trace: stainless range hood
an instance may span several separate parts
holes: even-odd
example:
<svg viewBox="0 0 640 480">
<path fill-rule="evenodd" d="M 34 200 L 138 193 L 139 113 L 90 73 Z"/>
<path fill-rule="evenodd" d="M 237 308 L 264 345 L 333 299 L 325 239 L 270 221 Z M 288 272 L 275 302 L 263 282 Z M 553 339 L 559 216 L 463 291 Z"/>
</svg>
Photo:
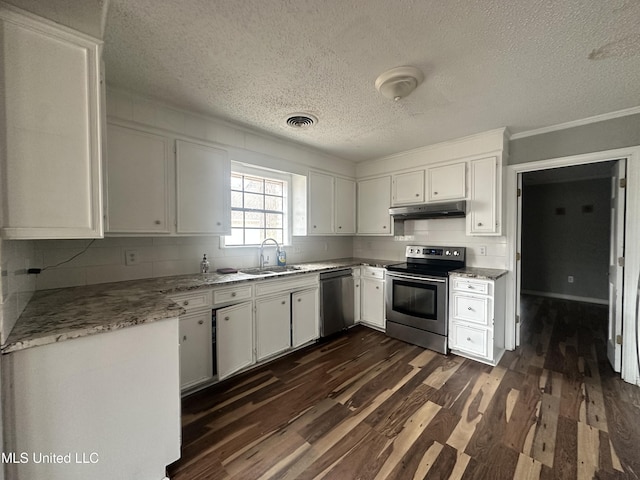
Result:
<svg viewBox="0 0 640 480">
<path fill-rule="evenodd" d="M 411 219 L 433 219 L 440 218 L 465 217 L 466 213 L 466 201 L 462 200 L 463 201 L 440 203 L 436 203 L 397 207 L 393 207 L 389 209 L 389 214 L 395 218 L 404 220 Z"/>
<path fill-rule="evenodd" d="M 395 236 L 404 235 L 404 220 L 425 219 L 454 218 L 466 217 L 466 200 L 461 201 L 415 205 L 410 206 L 394 207 L 389 208 L 389 214 L 394 218 L 394 232 Z"/>
</svg>

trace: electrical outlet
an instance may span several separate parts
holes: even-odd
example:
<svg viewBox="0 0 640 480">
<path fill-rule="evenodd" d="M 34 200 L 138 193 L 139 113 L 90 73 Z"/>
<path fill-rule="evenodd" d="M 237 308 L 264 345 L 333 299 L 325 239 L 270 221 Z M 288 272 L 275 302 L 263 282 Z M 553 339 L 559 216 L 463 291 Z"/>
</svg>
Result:
<svg viewBox="0 0 640 480">
<path fill-rule="evenodd" d="M 487 247 L 483 245 L 478 247 L 478 254 L 481 256 L 486 256 L 487 252 Z"/>
<path fill-rule="evenodd" d="M 125 263 L 127 266 L 131 266 L 139 264 L 139 252 L 136 250 L 126 250 L 125 253 Z"/>
<path fill-rule="evenodd" d="M 570 275 L 569 277 L 568 275 L 568 283 L 574 283 L 574 276 Z"/>
</svg>

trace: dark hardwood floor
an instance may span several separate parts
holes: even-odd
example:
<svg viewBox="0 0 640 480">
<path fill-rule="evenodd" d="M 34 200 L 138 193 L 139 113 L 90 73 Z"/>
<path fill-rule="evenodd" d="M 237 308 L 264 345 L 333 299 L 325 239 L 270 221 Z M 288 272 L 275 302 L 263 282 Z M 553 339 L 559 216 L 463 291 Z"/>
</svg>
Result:
<svg viewBox="0 0 640 480">
<path fill-rule="evenodd" d="M 640 388 L 622 382 L 606 361 L 605 333 L 607 312 L 606 307 L 531 297 L 524 300 L 523 345 L 515 351 L 507 352 L 498 366 L 492 367 L 453 355 L 445 356 L 401 342 L 361 326 L 330 342 L 314 346 L 195 394 L 183 401 L 183 458 L 168 469 L 171 480 L 226 479 L 556 479 L 638 479 L 640 474 Z"/>
</svg>

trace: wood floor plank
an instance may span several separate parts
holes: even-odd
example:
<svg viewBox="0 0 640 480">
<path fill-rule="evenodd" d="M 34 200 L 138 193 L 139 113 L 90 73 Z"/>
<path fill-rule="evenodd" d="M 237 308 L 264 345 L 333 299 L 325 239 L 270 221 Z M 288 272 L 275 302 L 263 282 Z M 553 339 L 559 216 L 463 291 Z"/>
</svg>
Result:
<svg viewBox="0 0 640 480">
<path fill-rule="evenodd" d="M 446 356 L 398 341 L 366 327 L 354 327 L 345 334 L 298 351 L 183 399 L 183 435 L 182 458 L 167 469 L 171 480 L 336 479 L 423 479 L 622 480 L 640 478 L 640 388 L 624 383 L 608 364 L 606 353 L 606 309 L 563 300 L 527 296 L 523 298 L 522 348 L 506 353 L 498 366 L 492 367 L 453 355 Z"/>
</svg>

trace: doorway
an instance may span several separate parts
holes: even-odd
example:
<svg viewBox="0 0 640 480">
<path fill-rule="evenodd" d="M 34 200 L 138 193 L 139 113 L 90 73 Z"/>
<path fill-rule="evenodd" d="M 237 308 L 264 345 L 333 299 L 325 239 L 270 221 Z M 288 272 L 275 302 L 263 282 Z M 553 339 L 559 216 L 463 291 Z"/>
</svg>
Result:
<svg viewBox="0 0 640 480">
<path fill-rule="evenodd" d="M 637 350 L 639 329 L 638 324 L 637 303 L 640 297 L 638 285 L 640 281 L 640 249 L 634 247 L 640 243 L 640 145 L 618 149 L 505 166 L 505 207 L 507 251 L 507 289 L 505 345 L 510 351 L 516 348 L 520 340 L 520 328 L 519 321 L 520 307 L 519 303 L 521 286 L 519 252 L 521 236 L 519 209 L 521 203 L 518 199 L 517 194 L 522 173 L 561 167 L 596 163 L 621 159 L 626 159 L 625 211 L 616 216 L 624 226 L 623 243 L 628 246 L 623 261 L 624 267 L 617 270 L 624 282 L 619 282 L 620 290 L 616 304 L 620 307 L 615 315 L 622 320 L 616 327 L 621 331 L 621 376 L 624 381 L 640 385 L 640 361 Z"/>
<path fill-rule="evenodd" d="M 609 315 L 599 315 L 602 323 L 599 327 L 607 339 L 610 362 L 616 373 L 621 371 L 621 306 L 618 292 L 622 291 L 622 271 L 618 270 L 617 259 L 624 256 L 624 195 L 620 193 L 619 177 L 624 177 L 626 160 L 622 159 L 588 164 L 553 168 L 519 174 L 520 196 L 519 222 L 520 228 L 520 285 L 521 322 L 536 320 L 522 312 L 523 298 L 542 297 L 591 305 L 594 311 L 608 307 Z"/>
</svg>

